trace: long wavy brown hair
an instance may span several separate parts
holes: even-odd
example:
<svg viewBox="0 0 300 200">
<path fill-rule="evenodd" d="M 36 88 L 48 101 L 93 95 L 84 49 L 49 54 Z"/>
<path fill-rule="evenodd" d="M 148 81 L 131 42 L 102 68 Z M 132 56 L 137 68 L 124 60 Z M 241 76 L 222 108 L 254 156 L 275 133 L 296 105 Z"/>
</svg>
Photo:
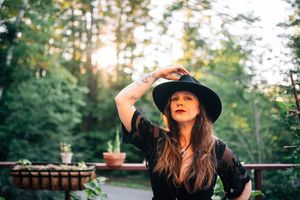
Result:
<svg viewBox="0 0 300 200">
<path fill-rule="evenodd" d="M 199 101 L 200 112 L 196 119 L 194 126 L 192 129 L 190 142 L 193 153 L 193 160 L 187 171 L 185 173 L 183 184 L 189 193 L 195 192 L 197 189 L 209 187 L 212 183 L 216 168 L 216 161 L 214 147 L 215 137 L 213 132 L 212 123 L 208 117 L 204 108 Z M 172 117 L 170 108 L 171 100 L 169 99 L 163 115 L 165 125 L 168 132 L 166 136 L 158 146 L 159 154 L 154 170 L 155 172 L 167 174 L 168 179 L 170 179 L 175 186 L 179 186 L 181 182 L 179 178 L 180 173 L 180 169 L 182 162 L 182 158 L 180 154 L 180 135 L 177 123 Z M 194 181 L 194 185 L 190 185 L 190 181 Z"/>
</svg>

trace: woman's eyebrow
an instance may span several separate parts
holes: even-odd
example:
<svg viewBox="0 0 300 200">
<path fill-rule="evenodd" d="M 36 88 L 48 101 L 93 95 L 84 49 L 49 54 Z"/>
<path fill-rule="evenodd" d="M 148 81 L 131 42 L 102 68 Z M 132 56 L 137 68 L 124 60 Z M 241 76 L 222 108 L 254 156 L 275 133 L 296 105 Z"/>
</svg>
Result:
<svg viewBox="0 0 300 200">
<path fill-rule="evenodd" d="M 194 97 L 194 95 L 190 94 L 186 94 L 183 96 L 190 97 Z"/>
</svg>

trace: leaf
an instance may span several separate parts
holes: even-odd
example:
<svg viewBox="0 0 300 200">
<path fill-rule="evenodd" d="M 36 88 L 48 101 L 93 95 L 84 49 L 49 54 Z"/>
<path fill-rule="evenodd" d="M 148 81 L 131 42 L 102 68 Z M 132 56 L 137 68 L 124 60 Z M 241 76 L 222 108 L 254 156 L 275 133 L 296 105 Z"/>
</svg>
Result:
<svg viewBox="0 0 300 200">
<path fill-rule="evenodd" d="M 264 196 L 264 194 L 259 190 L 255 190 L 251 191 L 251 196 L 253 197 L 260 196 Z"/>
</svg>

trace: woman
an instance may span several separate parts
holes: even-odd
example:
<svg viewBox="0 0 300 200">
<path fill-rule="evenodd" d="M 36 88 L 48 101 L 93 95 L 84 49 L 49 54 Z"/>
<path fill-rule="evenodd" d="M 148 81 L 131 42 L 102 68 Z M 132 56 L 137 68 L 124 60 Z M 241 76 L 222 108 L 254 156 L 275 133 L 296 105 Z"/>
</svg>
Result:
<svg viewBox="0 0 300 200">
<path fill-rule="evenodd" d="M 215 137 L 213 133 L 212 123 L 216 121 L 220 114 L 222 108 L 220 99 L 212 90 L 200 84 L 197 80 L 193 78 L 185 68 L 181 66 L 176 66 L 157 70 L 138 81 L 132 83 L 119 92 L 115 99 L 120 119 L 123 125 L 123 142 L 132 144 L 144 152 L 148 162 L 151 184 L 155 200 L 210 200 L 213 194 L 214 188 L 216 181 L 217 175 L 221 178 L 224 188 L 227 197 L 231 199 L 244 200 L 249 199 L 251 191 L 251 182 L 240 162 L 233 152 L 227 147 L 225 143 Z M 158 78 L 162 78 L 173 80 L 156 86 L 153 91 L 153 96 L 154 102 L 165 118 L 166 129 L 161 128 L 146 119 L 134 106 L 138 99 L 142 97 Z"/>
</svg>

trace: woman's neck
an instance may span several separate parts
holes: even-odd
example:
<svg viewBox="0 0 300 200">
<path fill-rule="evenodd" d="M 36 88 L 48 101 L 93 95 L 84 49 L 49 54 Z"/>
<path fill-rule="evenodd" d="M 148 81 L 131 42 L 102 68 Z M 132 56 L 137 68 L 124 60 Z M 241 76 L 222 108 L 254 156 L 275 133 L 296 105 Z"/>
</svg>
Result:
<svg viewBox="0 0 300 200">
<path fill-rule="evenodd" d="M 180 134 L 180 140 L 181 146 L 185 146 L 189 144 L 190 142 L 191 135 L 192 129 L 194 125 L 194 123 L 178 123 L 178 126 Z"/>
</svg>

